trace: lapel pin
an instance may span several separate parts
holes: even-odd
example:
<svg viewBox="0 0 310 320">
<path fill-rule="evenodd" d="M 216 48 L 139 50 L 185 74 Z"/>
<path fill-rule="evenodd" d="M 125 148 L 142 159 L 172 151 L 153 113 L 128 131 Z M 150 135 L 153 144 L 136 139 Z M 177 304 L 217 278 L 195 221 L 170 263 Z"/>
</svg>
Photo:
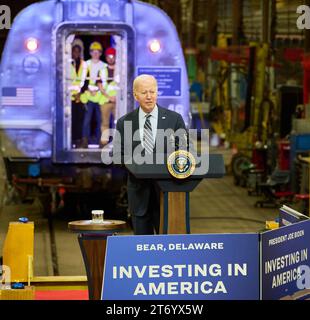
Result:
<svg viewBox="0 0 310 320">
<path fill-rule="evenodd" d="M 166 119 L 165 115 L 164 117 L 163 115 L 162 119 Z"/>
</svg>

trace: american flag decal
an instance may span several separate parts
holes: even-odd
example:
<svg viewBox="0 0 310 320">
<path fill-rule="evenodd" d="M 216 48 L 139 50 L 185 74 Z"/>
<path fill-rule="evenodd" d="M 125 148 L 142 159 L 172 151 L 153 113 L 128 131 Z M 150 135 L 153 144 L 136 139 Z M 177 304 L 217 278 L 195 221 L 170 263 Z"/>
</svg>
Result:
<svg viewBox="0 0 310 320">
<path fill-rule="evenodd" d="M 34 92 L 33 88 L 29 87 L 3 87 L 2 90 L 2 103 L 0 103 L 4 106 L 34 106 Z"/>
</svg>

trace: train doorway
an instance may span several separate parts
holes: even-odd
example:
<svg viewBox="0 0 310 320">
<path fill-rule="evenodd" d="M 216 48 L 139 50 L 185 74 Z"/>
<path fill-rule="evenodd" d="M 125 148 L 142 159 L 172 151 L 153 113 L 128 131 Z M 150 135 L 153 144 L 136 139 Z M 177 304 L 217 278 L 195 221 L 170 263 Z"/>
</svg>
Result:
<svg viewBox="0 0 310 320">
<path fill-rule="evenodd" d="M 56 60 L 57 79 L 56 90 L 56 118 L 55 129 L 56 145 L 54 159 L 58 162 L 84 163 L 91 162 L 100 162 L 103 142 L 107 143 L 107 129 L 112 129 L 118 119 L 132 109 L 134 104 L 131 92 L 131 86 L 134 68 L 133 31 L 127 26 L 91 26 L 63 25 L 57 30 L 56 41 L 57 51 Z M 111 74 L 110 69 L 113 69 Z"/>
</svg>

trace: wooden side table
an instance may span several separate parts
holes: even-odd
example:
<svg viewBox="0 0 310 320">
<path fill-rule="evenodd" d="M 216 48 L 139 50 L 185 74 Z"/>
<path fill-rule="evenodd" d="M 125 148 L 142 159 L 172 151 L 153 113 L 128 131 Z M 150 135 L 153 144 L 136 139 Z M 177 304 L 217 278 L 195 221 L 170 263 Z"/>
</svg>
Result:
<svg viewBox="0 0 310 320">
<path fill-rule="evenodd" d="M 126 225 L 126 221 L 114 220 L 105 220 L 101 223 L 95 223 L 91 220 L 82 220 L 78 221 L 69 222 L 68 226 L 69 230 L 78 234 L 78 240 L 81 250 L 85 266 L 88 282 L 89 300 L 101 300 L 101 293 L 105 260 L 106 245 L 107 237 L 123 230 Z"/>
</svg>

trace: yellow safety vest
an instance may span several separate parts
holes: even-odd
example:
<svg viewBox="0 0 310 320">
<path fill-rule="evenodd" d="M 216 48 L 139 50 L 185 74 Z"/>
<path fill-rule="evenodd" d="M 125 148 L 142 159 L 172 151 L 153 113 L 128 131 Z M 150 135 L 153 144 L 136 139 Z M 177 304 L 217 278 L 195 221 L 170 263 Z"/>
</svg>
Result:
<svg viewBox="0 0 310 320">
<path fill-rule="evenodd" d="M 109 97 L 115 97 L 119 88 L 117 82 L 114 80 L 110 82 L 107 81 L 105 84 L 104 88 Z M 102 96 L 100 99 L 99 104 L 102 105 L 108 102 L 109 100 L 109 98 L 103 95 Z M 108 79 L 108 67 L 107 67 L 102 71 L 105 72 L 105 79 Z"/>
<path fill-rule="evenodd" d="M 86 103 L 89 101 L 96 103 L 100 103 L 99 102 L 101 98 L 102 94 L 99 88 L 96 83 L 96 80 L 90 79 L 91 69 L 91 65 L 88 65 L 87 74 L 87 75 L 89 78 L 88 86 L 93 86 L 96 92 L 95 94 L 91 93 L 91 90 L 86 90 L 80 97 L 81 102 L 85 104 Z M 100 70 L 97 76 L 100 77 L 101 77 L 101 72 Z"/>
<path fill-rule="evenodd" d="M 71 100 L 74 101 L 75 99 L 75 95 L 79 93 L 81 88 L 82 77 L 83 71 L 83 66 L 85 62 L 85 61 L 81 59 L 80 61 L 80 65 L 78 71 L 76 71 L 76 69 L 75 65 L 71 64 L 70 73 L 70 78 L 72 81 L 70 86 L 71 88 L 70 92 L 71 94 Z"/>
<path fill-rule="evenodd" d="M 82 103 L 86 103 L 89 101 L 91 101 L 100 105 L 102 105 L 108 102 L 109 98 L 102 94 L 98 87 L 98 90 L 95 95 L 92 95 L 90 91 L 86 90 L 81 96 L 81 101 Z M 112 81 L 112 82 L 103 84 L 104 88 L 104 89 L 110 97 L 118 95 L 117 94 L 118 86 L 116 81 Z M 100 72 L 98 76 L 101 78 L 102 74 L 100 73 L 104 72 L 104 78 L 107 79 L 108 77 L 108 73 L 107 66 L 100 71 Z M 91 85 L 97 87 L 97 83 L 93 80 L 89 80 L 89 85 Z M 90 74 L 90 70 L 88 68 L 88 74 Z"/>
</svg>

